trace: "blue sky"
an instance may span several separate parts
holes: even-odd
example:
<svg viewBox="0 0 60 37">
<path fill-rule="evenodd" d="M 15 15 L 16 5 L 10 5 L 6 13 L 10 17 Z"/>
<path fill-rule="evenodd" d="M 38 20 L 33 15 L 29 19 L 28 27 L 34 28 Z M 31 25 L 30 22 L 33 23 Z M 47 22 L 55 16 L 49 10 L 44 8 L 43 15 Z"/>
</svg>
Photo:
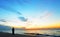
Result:
<svg viewBox="0 0 60 37">
<path fill-rule="evenodd" d="M 54 21 L 52 22 L 57 21 L 59 20 L 60 22 L 60 0 L 0 0 L 0 19 L 11 20 L 12 20 L 16 19 L 14 20 L 19 19 L 20 21 L 24 19 L 24 20 L 34 18 L 38 18 L 38 20 L 41 16 L 43 14 L 46 12 L 52 15 L 50 17 L 49 15 L 49 20 L 53 21 L 52 20 Z M 23 17 L 23 19 L 22 19 L 18 17 Z M 46 17 L 44 15 L 42 16 Z M 48 16 L 48 15 L 47 14 L 47 16 Z"/>
</svg>

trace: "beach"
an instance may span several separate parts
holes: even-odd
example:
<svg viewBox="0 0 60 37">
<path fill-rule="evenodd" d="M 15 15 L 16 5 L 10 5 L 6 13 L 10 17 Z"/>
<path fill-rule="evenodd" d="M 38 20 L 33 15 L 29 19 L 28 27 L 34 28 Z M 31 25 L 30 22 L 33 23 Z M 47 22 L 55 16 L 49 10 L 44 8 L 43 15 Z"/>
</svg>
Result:
<svg viewBox="0 0 60 37">
<path fill-rule="evenodd" d="M 60 37 L 60 36 L 49 35 L 39 34 L 34 35 L 33 32 L 31 35 L 25 34 L 17 34 L 11 35 L 13 34 L 9 33 L 0 32 L 0 37 Z"/>
<path fill-rule="evenodd" d="M 24 35 L 20 34 L 16 34 L 12 35 L 13 34 L 9 33 L 0 32 L 0 37 L 36 37 L 34 36 Z"/>
</svg>

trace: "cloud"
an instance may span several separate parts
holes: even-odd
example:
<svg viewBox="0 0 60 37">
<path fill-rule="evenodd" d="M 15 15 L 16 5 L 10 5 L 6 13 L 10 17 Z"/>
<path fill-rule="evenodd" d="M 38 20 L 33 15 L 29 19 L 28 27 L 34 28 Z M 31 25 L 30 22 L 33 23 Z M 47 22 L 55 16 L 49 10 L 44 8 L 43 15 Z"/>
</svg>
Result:
<svg viewBox="0 0 60 37">
<path fill-rule="evenodd" d="M 22 15 L 22 13 L 18 12 L 17 13 L 17 14 Z"/>
<path fill-rule="evenodd" d="M 0 9 L 1 8 L 5 10 L 15 12 L 19 12 L 17 11 L 12 8 L 8 6 L 0 5 Z"/>
<path fill-rule="evenodd" d="M 0 8 L 4 9 L 4 10 L 10 11 L 15 13 L 18 14 L 19 16 L 18 17 L 20 20 L 22 20 L 22 21 L 27 21 L 27 18 L 24 17 L 19 15 L 22 15 L 23 14 L 13 8 L 13 7 L 11 7 L 12 4 L 10 3 L 17 4 L 17 3 L 23 4 L 28 1 L 27 0 L 25 1 L 25 0 L 11 0 L 11 1 L 8 0 L 8 1 L 2 1 L 3 4 L 0 4 Z M 22 3 L 20 3 L 22 1 Z M 6 2 L 8 2 L 7 4 Z M 3 2 L 5 2 L 3 3 Z M 13 2 L 12 2 L 13 1 Z M 4 3 L 5 3 L 5 4 Z M 10 5 L 10 6 L 9 6 Z M 20 6 L 20 5 L 19 6 Z"/>
<path fill-rule="evenodd" d="M 2 19 L 0 19 L 1 22 L 6 22 L 6 20 Z"/>
<path fill-rule="evenodd" d="M 41 13 L 40 19 L 43 19 L 48 17 L 51 16 L 51 13 L 47 11 L 45 11 L 45 13 L 44 11 L 42 15 Z"/>
<path fill-rule="evenodd" d="M 1 8 L 5 10 L 10 11 L 19 15 L 22 15 L 20 12 L 8 6 L 5 6 L 1 5 L 0 8 Z"/>
<path fill-rule="evenodd" d="M 24 22 L 26 22 L 28 19 L 24 17 L 19 17 L 20 20 Z"/>
</svg>

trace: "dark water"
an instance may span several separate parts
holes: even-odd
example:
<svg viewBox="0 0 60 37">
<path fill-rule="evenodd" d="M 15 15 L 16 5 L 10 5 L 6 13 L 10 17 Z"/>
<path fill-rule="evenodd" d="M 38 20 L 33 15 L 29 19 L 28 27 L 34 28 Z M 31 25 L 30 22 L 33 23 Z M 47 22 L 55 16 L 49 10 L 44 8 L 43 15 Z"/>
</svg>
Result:
<svg viewBox="0 0 60 37">
<path fill-rule="evenodd" d="M 34 33 L 45 34 L 54 35 L 58 35 L 56 36 L 60 35 L 60 29 L 56 30 L 55 29 L 53 30 L 25 30 L 21 29 L 23 30 L 19 29 L 15 29 L 15 34 L 19 34 L 30 33 Z M 5 32 L 12 33 L 12 32 L 11 28 L 10 30 L 0 30 L 0 32 Z"/>
</svg>

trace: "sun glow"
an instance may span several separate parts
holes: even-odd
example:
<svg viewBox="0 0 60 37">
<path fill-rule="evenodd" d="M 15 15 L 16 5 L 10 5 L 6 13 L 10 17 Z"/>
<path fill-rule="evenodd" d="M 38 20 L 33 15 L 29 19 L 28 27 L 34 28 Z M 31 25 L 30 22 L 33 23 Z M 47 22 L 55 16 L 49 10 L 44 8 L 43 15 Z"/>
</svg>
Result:
<svg viewBox="0 0 60 37">
<path fill-rule="evenodd" d="M 16 28 L 24 28 L 28 29 L 37 28 L 60 28 L 60 23 L 57 22 L 60 22 L 60 21 L 56 22 L 56 21 L 50 19 L 51 13 L 49 13 L 45 12 L 45 13 L 41 15 L 41 16 L 37 18 L 38 17 L 35 18 L 31 17 L 30 16 L 26 22 L 22 22 L 22 21 L 18 19 L 8 20 L 7 22 L 3 23 L 4 25 Z"/>
<path fill-rule="evenodd" d="M 26 28 L 42 28 L 46 27 L 50 24 L 53 23 L 48 19 L 50 18 L 46 18 L 50 16 L 50 14 L 45 15 L 47 12 L 44 13 L 45 16 L 43 16 L 40 18 L 29 18 L 29 20 L 27 22 Z M 43 15 L 43 14 L 42 13 L 42 15 Z"/>
<path fill-rule="evenodd" d="M 27 22 L 15 21 L 16 22 L 10 21 L 9 21 L 5 23 L 4 24 L 11 27 L 18 28 L 22 28 L 31 29 L 35 28 L 33 29 L 38 28 L 60 28 L 60 22 L 59 24 L 60 21 L 56 22 L 51 22 L 50 20 L 46 19 L 42 19 L 34 18 L 30 18 Z"/>
</svg>

